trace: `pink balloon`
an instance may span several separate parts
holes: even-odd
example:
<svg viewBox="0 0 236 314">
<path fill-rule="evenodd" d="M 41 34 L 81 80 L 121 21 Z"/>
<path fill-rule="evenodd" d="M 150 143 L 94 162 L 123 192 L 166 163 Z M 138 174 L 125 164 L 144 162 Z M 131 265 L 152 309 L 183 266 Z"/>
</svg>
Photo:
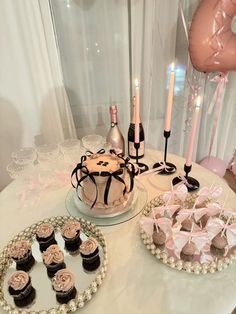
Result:
<svg viewBox="0 0 236 314">
<path fill-rule="evenodd" d="M 218 176 L 223 177 L 225 174 L 227 166 L 224 161 L 219 158 L 211 156 L 208 156 L 201 160 L 200 165 L 204 167 L 218 175 Z"/>
<path fill-rule="evenodd" d="M 230 70 L 236 70 L 236 34 L 233 33 L 231 28 L 232 20 L 236 14 L 236 0 L 202 0 L 199 5 L 193 17 L 189 33 L 189 55 L 194 68 L 201 72 L 216 72 L 214 71 L 226 72 Z"/>
</svg>

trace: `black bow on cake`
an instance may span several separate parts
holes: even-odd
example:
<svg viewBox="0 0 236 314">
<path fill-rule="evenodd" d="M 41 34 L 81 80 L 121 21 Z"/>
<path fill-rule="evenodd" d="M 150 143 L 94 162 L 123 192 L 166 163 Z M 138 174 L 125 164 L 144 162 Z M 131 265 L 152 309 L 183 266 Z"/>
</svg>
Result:
<svg viewBox="0 0 236 314">
<path fill-rule="evenodd" d="M 89 172 L 88 168 L 83 164 L 85 160 L 93 154 L 91 151 L 86 151 L 86 155 L 82 156 L 80 161 L 72 172 L 71 179 L 75 176 L 77 182 L 76 187 L 72 181 L 71 182 L 73 187 L 76 188 L 76 191 L 79 198 L 81 200 L 78 192 L 78 188 L 83 186 L 80 185 L 85 179 L 89 177 L 95 186 L 96 193 L 95 198 L 91 206 L 91 210 L 93 208 L 97 200 L 98 194 L 98 190 L 96 181 L 94 177 L 99 176 L 108 177 L 104 193 L 104 203 L 108 206 L 108 200 L 111 183 L 113 178 L 114 179 L 120 182 L 124 185 L 123 195 L 127 192 L 127 188 L 124 180 L 120 177 L 123 173 L 123 169 L 126 168 L 129 175 L 130 181 L 130 187 L 128 192 L 131 192 L 133 190 L 134 182 L 135 169 L 133 164 L 129 162 L 129 158 L 124 159 L 121 154 L 116 154 L 115 150 L 110 150 L 110 154 L 115 154 L 119 158 L 121 158 L 124 162 L 120 166 L 122 167 L 114 172 L 103 171 L 101 172 Z M 95 154 L 104 154 L 106 150 L 102 149 Z M 80 170 L 80 179 L 78 173 Z M 81 173 L 85 174 L 81 177 Z"/>
</svg>

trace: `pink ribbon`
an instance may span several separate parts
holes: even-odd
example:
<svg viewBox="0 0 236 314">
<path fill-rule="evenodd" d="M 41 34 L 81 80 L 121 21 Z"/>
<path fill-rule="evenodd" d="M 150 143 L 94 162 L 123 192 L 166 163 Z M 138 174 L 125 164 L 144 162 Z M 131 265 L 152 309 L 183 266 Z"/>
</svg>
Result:
<svg viewBox="0 0 236 314">
<path fill-rule="evenodd" d="M 181 185 L 183 185 L 187 187 L 192 188 L 193 186 L 193 185 L 189 183 L 184 175 L 185 174 L 179 174 L 178 177 L 179 180 L 180 178 L 180 182 L 175 185 L 177 187 Z"/>
<path fill-rule="evenodd" d="M 172 217 L 176 211 L 180 208 L 180 205 L 168 205 L 166 206 L 162 206 L 153 208 L 153 212 L 154 216 L 157 214 L 161 214 L 159 215 L 164 216 L 165 214 L 165 213 L 169 216 L 167 217 Z"/>
<path fill-rule="evenodd" d="M 150 174 L 155 173 L 159 174 L 158 173 L 162 172 L 162 170 L 165 170 L 167 172 L 171 172 L 170 170 L 174 169 L 173 168 L 167 165 L 166 164 L 164 161 L 159 162 L 160 164 L 160 166 L 156 168 L 154 168 L 142 173 L 141 175 L 140 173 L 140 176 L 144 176 Z"/>
<path fill-rule="evenodd" d="M 198 195 L 196 202 L 196 204 L 199 204 L 203 202 L 209 198 L 214 199 L 218 198 L 221 195 L 223 190 L 222 187 L 218 187 L 216 186 L 214 187 L 209 187 L 211 188 L 205 187 L 204 187 L 199 191 L 197 195 Z"/>
<path fill-rule="evenodd" d="M 188 243 L 186 242 L 192 242 L 195 244 L 198 251 L 197 253 L 201 252 L 201 251 L 206 244 L 209 240 L 208 235 L 205 231 L 191 232 L 180 231 L 175 234 L 174 243 L 175 247 L 174 250 L 177 257 L 179 257 L 180 253 L 185 245 Z"/>
<path fill-rule="evenodd" d="M 211 114 L 213 110 L 214 106 L 215 108 L 215 109 L 213 125 L 211 133 L 210 144 L 209 153 L 209 157 L 211 154 L 213 145 L 215 137 L 216 131 L 217 126 L 219 117 L 220 109 L 220 105 L 222 104 L 225 88 L 228 81 L 228 73 L 220 73 L 212 79 L 210 81 L 218 83 L 212 100 L 209 106 L 208 110 L 208 114 Z"/>
<path fill-rule="evenodd" d="M 212 218 L 211 220 L 210 218 L 206 227 L 209 237 L 211 240 L 224 229 L 226 230 L 226 236 L 229 247 L 236 245 L 236 224 L 226 225 L 221 219 L 217 218 Z"/>
<path fill-rule="evenodd" d="M 229 217 L 234 216 L 236 215 L 236 208 L 221 208 L 221 212 L 223 212 L 225 216 L 231 216 Z"/>
<path fill-rule="evenodd" d="M 182 201 L 183 202 L 185 201 L 188 191 L 186 186 L 183 184 L 178 184 L 173 187 L 173 185 L 171 190 L 164 193 L 162 197 L 164 201 L 169 203 L 170 202 L 176 197 Z"/>
<path fill-rule="evenodd" d="M 154 225 L 156 225 L 165 233 L 167 233 L 171 231 L 171 229 L 172 223 L 170 219 L 163 217 L 164 218 L 155 219 L 148 217 L 142 217 L 140 220 L 140 225 L 143 230 L 149 235 L 152 236 L 154 228 Z"/>
</svg>

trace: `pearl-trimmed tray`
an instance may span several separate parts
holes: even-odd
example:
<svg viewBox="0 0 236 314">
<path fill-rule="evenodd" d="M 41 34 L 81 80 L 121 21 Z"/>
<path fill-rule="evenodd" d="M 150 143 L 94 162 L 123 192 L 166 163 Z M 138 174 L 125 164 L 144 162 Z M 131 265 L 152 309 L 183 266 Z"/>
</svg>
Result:
<svg viewBox="0 0 236 314">
<path fill-rule="evenodd" d="M 107 270 L 107 250 L 104 237 L 101 231 L 93 224 L 85 219 L 81 219 L 69 216 L 56 216 L 36 223 L 22 231 L 12 239 L 2 251 L 0 254 L 0 306 L 9 313 L 13 314 L 50 314 L 74 312 L 78 309 L 83 308 L 86 303 L 91 299 L 101 285 Z M 77 294 L 75 298 L 71 300 L 66 304 L 60 304 L 56 302 L 56 295 L 51 287 L 50 280 L 47 276 L 46 272 L 46 268 L 43 264 L 37 242 L 35 239 L 35 233 L 38 226 L 43 223 L 47 223 L 49 222 L 54 226 L 55 230 L 56 239 L 65 256 L 65 261 L 68 268 L 73 267 L 80 272 L 76 282 Z M 36 290 L 36 298 L 32 306 L 24 308 L 19 308 L 14 305 L 13 299 L 9 294 L 7 290 L 7 281 L 9 274 L 15 271 L 15 267 L 9 255 L 9 250 L 16 241 L 25 239 L 32 243 L 32 253 L 35 258 L 36 264 L 32 268 L 29 273 L 32 280 L 32 284 Z M 81 238 L 85 239 L 89 236 L 93 237 L 98 241 L 101 263 L 100 267 L 93 273 L 87 274 L 82 268 L 82 260 L 80 256 L 70 256 L 64 249 L 64 243 L 60 233 L 61 227 L 69 220 L 75 220 L 75 219 L 79 221 L 81 225 Z M 40 302 L 37 288 L 34 284 L 38 282 L 34 278 L 34 270 L 35 272 L 35 278 L 41 278 L 44 273 L 42 282 L 38 284 L 42 290 L 45 290 L 46 298 L 44 297 L 39 306 L 36 302 Z M 53 305 L 46 309 L 45 308 L 45 303 L 51 298 Z M 81 281 L 83 284 L 83 289 L 80 288 Z M 42 303 L 42 308 L 38 309 L 38 308 Z M 35 310 L 35 303 L 38 307 Z M 52 295 L 48 295 L 49 291 Z M 71 270 L 75 273 L 73 269 Z M 50 287 L 43 286 L 46 285 Z"/>
<path fill-rule="evenodd" d="M 225 269 L 230 265 L 236 260 L 236 251 L 235 249 L 228 254 L 228 256 L 220 258 L 215 262 L 215 261 L 208 263 L 201 263 L 196 261 L 192 262 L 186 262 L 182 260 L 177 258 L 178 257 L 169 256 L 168 252 L 164 249 L 162 250 L 156 247 L 153 241 L 152 236 L 148 235 L 140 226 L 141 239 L 146 247 L 155 258 L 170 267 L 177 270 L 195 274 L 197 275 L 201 274 L 214 273 L 217 271 L 221 271 Z M 161 195 L 152 200 L 148 203 L 146 205 L 143 210 L 142 215 L 143 216 L 149 217 L 152 208 L 160 206 L 164 204 L 163 200 Z M 189 194 L 186 199 L 186 203 L 192 204 L 196 198 L 196 194 Z"/>
</svg>

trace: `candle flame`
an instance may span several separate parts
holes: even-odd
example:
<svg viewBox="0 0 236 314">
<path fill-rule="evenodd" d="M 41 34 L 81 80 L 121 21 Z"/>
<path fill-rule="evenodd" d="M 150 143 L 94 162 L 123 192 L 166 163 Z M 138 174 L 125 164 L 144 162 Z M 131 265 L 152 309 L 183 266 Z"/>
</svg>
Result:
<svg viewBox="0 0 236 314">
<path fill-rule="evenodd" d="M 176 63 L 172 62 L 170 68 L 171 66 L 171 72 L 174 72 L 175 70 L 175 64 Z"/>
<path fill-rule="evenodd" d="M 201 96 L 198 96 L 196 100 L 196 105 L 195 106 L 197 110 L 198 108 L 198 111 L 201 107 L 201 104 L 202 100 Z"/>
<path fill-rule="evenodd" d="M 137 78 L 135 80 L 135 87 L 139 87 L 139 82 Z"/>
</svg>

